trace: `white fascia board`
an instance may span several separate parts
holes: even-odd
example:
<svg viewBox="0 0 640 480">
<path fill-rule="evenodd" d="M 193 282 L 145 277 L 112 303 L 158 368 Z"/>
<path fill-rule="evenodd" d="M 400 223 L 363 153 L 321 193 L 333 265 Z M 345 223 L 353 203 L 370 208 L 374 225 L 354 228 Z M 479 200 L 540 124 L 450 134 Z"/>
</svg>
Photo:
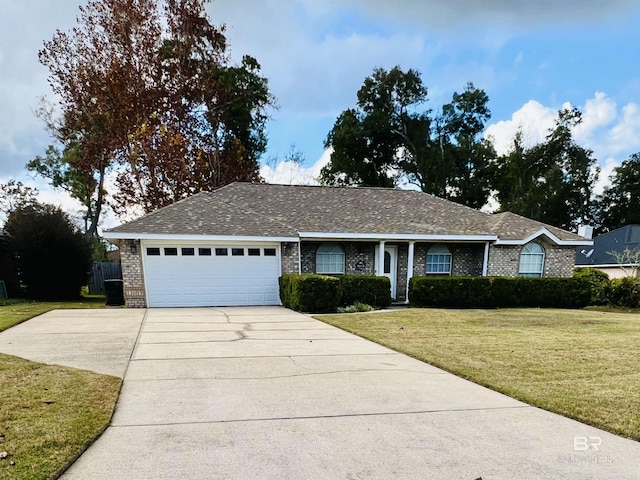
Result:
<svg viewBox="0 0 640 480">
<path fill-rule="evenodd" d="M 135 233 L 113 232 L 103 232 L 103 238 L 110 239 L 152 240 L 167 241 L 205 241 L 228 242 L 299 242 L 299 237 L 273 237 L 251 236 L 212 235 L 198 235 L 176 234 L 151 234 Z"/>
<path fill-rule="evenodd" d="M 593 245 L 593 240 L 586 239 L 582 240 L 562 240 L 545 228 L 542 228 L 524 239 L 506 240 L 498 239 L 495 243 L 495 245 L 524 245 L 543 235 L 553 242 L 560 246 L 586 246 Z"/>
<path fill-rule="evenodd" d="M 440 235 L 436 234 L 395 234 L 373 233 L 338 233 L 316 232 L 298 232 L 301 240 L 325 240 L 329 239 L 340 240 L 360 240 L 391 241 L 395 240 L 402 241 L 447 241 L 451 242 L 484 241 L 494 241 L 499 238 L 494 235 L 464 235 L 444 234 Z"/>
</svg>

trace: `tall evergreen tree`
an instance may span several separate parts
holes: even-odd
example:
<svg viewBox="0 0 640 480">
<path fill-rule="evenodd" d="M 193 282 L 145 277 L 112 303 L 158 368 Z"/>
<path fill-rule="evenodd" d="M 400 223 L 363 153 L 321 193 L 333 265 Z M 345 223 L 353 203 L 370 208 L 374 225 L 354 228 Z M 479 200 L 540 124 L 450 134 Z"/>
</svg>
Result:
<svg viewBox="0 0 640 480">
<path fill-rule="evenodd" d="M 602 231 L 612 230 L 630 224 L 640 224 L 640 152 L 633 154 L 618 167 L 614 169 L 613 173 L 610 177 L 610 186 L 606 187 L 598 200 L 600 209 L 599 214 Z"/>
<path fill-rule="evenodd" d="M 549 132 L 544 142 L 528 148 L 523 147 L 520 133 L 516 135 L 511 152 L 498 159 L 493 184 L 496 198 L 500 204 L 500 211 L 511 211 L 536 220 L 566 229 L 576 230 L 580 223 L 593 223 L 595 211 L 593 188 L 599 174 L 599 168 L 591 150 L 580 147 L 573 138 L 572 129 L 581 122 L 581 114 L 576 108 L 560 110 L 555 125 Z"/>
</svg>

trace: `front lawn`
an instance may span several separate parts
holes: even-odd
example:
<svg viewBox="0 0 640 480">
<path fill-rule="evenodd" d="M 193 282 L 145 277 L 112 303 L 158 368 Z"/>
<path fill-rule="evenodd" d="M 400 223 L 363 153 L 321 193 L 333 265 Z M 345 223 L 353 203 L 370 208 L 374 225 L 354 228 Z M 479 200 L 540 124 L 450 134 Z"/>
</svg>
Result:
<svg viewBox="0 0 640 480">
<path fill-rule="evenodd" d="M 98 308 L 102 308 L 105 304 L 105 297 L 97 295 L 86 295 L 76 301 L 66 302 L 40 302 L 20 299 L 0 300 L 0 332 L 29 319 L 51 310 L 59 309 Z"/>
<path fill-rule="evenodd" d="M 407 309 L 395 311 L 359 314 L 316 316 L 320 320 L 376 342 L 528 403 L 635 440 L 640 440 L 640 314 L 615 313 L 579 310 L 534 309 L 460 310 L 426 309 Z"/>
<path fill-rule="evenodd" d="M 118 395 L 121 379 L 78 369 L 37 363 L 13 356 L 0 354 L 0 454 L 6 452 L 8 456 L 0 460 L 0 479 L 19 480 L 56 479 L 108 426 Z M 96 308 L 104 305 L 104 297 L 93 297 L 74 302 L 46 302 L 8 301 L 6 305 L 0 306 L 0 331 L 47 311 L 59 308 Z"/>
</svg>

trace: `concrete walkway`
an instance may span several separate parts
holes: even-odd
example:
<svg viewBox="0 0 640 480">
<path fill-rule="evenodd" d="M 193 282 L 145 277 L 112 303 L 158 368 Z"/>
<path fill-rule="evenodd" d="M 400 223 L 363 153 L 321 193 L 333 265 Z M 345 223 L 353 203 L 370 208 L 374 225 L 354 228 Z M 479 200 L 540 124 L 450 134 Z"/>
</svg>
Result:
<svg viewBox="0 0 640 480">
<path fill-rule="evenodd" d="M 302 315 L 277 307 L 196 309 L 102 310 L 81 312 L 92 317 L 91 329 L 76 317 L 78 311 L 52 312 L 0 334 L 0 351 L 29 358 L 117 374 L 135 343 L 112 425 L 63 476 L 64 480 L 83 479 L 421 479 L 634 479 L 640 479 L 640 444 L 529 406 Z M 109 334 L 114 341 L 113 361 L 98 361 L 93 352 L 108 355 Z M 86 335 L 79 344 L 74 335 Z"/>
</svg>

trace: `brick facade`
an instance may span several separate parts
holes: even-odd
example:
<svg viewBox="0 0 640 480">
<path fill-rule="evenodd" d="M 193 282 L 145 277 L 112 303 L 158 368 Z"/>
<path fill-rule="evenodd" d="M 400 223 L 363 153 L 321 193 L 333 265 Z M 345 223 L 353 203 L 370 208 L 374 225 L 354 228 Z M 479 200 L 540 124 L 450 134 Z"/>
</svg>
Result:
<svg viewBox="0 0 640 480">
<path fill-rule="evenodd" d="M 540 244 L 545 249 L 545 256 L 543 272 L 543 277 L 572 277 L 575 260 L 575 247 L 569 246 L 559 246 L 551 243 L 539 237 L 535 242 Z M 488 276 L 519 276 L 520 256 L 523 246 L 517 245 L 491 245 L 489 251 Z"/>
<path fill-rule="evenodd" d="M 491 245 L 489 249 L 488 264 L 488 276 L 518 276 L 519 260 L 519 255 L 521 247 L 517 246 L 497 245 Z"/>
<path fill-rule="evenodd" d="M 345 274 L 354 275 L 360 274 L 367 275 L 375 275 L 375 247 L 378 243 L 366 242 L 336 242 L 342 247 L 345 253 Z M 323 242 L 303 242 L 301 251 L 302 269 L 302 273 L 316 273 L 316 252 L 318 248 Z"/>
<path fill-rule="evenodd" d="M 144 275 L 142 261 L 142 250 L 139 240 L 123 240 L 120 246 L 121 266 L 122 268 L 125 305 L 131 308 L 147 308 L 146 295 L 144 283 Z"/>
<path fill-rule="evenodd" d="M 481 276 L 483 263 L 484 251 L 484 244 L 445 244 L 450 250 L 452 256 L 451 275 L 463 276 L 467 275 L 474 276 Z M 437 243 L 416 243 L 414 253 L 413 272 L 415 276 L 421 276 L 426 275 L 426 259 L 428 250 Z"/>
<path fill-rule="evenodd" d="M 299 243 L 295 242 L 287 242 L 282 244 L 281 245 L 281 270 L 282 274 L 296 274 L 300 272 L 299 267 L 300 258 L 299 253 Z"/>
<path fill-rule="evenodd" d="M 145 291 L 141 244 L 139 240 L 122 240 L 120 247 L 125 303 L 128 308 L 146 308 L 147 304 Z M 289 242 L 281 244 L 281 274 L 294 273 L 316 273 L 316 250 L 323 242 Z M 345 273 L 352 275 L 375 275 L 376 251 L 377 242 L 346 242 L 337 242 L 345 251 Z M 481 276 L 485 244 L 446 244 L 452 255 L 452 275 L 464 275 Z M 541 238 L 537 240 L 545 249 L 544 277 L 570 277 L 573 271 L 575 258 L 575 247 L 561 247 Z M 490 245 L 487 275 L 492 276 L 519 276 L 519 262 L 522 246 L 502 245 Z M 386 246 L 397 246 L 397 282 L 396 301 L 406 300 L 408 251 L 408 242 L 386 242 Z M 428 250 L 434 243 L 415 243 L 414 249 L 413 276 L 426 275 L 426 258 Z"/>
</svg>

